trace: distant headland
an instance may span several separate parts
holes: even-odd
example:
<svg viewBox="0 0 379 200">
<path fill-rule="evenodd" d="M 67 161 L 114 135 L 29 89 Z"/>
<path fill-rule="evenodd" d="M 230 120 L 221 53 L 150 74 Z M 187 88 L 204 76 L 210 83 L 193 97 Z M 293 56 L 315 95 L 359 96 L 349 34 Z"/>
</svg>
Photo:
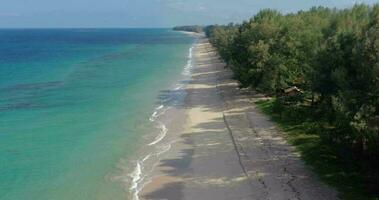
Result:
<svg viewBox="0 0 379 200">
<path fill-rule="evenodd" d="M 173 30 L 178 31 L 192 32 L 197 33 L 203 33 L 204 31 L 204 26 L 194 25 L 190 25 L 188 26 L 175 26 L 173 29 Z"/>
</svg>

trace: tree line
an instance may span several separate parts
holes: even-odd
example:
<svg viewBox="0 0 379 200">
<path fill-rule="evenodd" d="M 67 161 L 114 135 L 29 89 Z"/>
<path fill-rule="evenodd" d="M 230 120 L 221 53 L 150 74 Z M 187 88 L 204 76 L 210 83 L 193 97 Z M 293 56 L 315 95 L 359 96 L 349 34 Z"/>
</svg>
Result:
<svg viewBox="0 0 379 200">
<path fill-rule="evenodd" d="M 356 5 L 351 8 L 343 9 L 334 9 L 322 7 L 314 7 L 307 11 L 300 11 L 296 13 L 283 14 L 275 10 L 263 10 L 242 24 L 216 25 L 206 27 L 205 31 L 210 41 L 216 48 L 221 56 L 234 73 L 234 78 L 240 82 L 242 87 L 249 87 L 275 97 L 275 108 L 277 112 L 283 113 L 283 117 L 304 118 L 317 122 L 320 135 L 327 140 L 347 148 L 358 158 L 375 161 L 379 156 L 379 5 Z M 284 90 L 296 87 L 300 91 L 294 95 L 286 95 Z"/>
</svg>

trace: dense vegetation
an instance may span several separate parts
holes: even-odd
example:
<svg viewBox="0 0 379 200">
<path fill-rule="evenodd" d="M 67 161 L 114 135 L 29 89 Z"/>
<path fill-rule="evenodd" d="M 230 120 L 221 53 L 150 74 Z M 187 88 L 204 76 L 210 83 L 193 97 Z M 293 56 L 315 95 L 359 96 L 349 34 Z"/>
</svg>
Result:
<svg viewBox="0 0 379 200">
<path fill-rule="evenodd" d="M 192 26 L 177 26 L 172 29 L 176 31 L 181 31 L 192 32 L 199 33 L 203 32 L 203 27 L 201 26 L 194 25 Z"/>
<path fill-rule="evenodd" d="M 324 143 L 337 148 L 337 155 L 341 162 L 347 162 L 351 165 L 356 164 L 358 173 L 365 177 L 364 183 L 371 192 L 378 193 L 378 189 L 379 133 L 379 6 L 357 5 L 349 9 L 338 10 L 320 7 L 285 15 L 275 10 L 263 10 L 249 20 L 239 25 L 230 24 L 225 26 L 210 26 L 205 29 L 207 35 L 222 57 L 233 71 L 236 79 L 240 82 L 242 87 L 249 87 L 273 96 L 275 100 L 272 104 L 272 111 L 283 119 L 287 119 L 293 122 L 303 123 L 308 122 L 312 123 L 313 130 Z M 286 89 L 295 87 L 300 89 L 294 94 L 286 94 Z"/>
</svg>

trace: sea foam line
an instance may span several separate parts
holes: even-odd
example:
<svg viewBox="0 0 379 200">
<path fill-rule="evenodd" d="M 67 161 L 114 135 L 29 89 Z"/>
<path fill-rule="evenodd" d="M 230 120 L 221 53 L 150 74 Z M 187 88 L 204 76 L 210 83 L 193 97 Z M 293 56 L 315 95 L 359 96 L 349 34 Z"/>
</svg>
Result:
<svg viewBox="0 0 379 200">
<path fill-rule="evenodd" d="M 139 184 L 145 179 L 147 175 L 143 176 L 142 175 L 143 167 L 143 163 L 148 160 L 151 156 L 158 156 L 170 150 L 171 148 L 172 143 L 176 142 L 176 140 L 172 141 L 168 144 L 169 145 L 164 146 L 162 150 L 154 154 L 150 154 L 146 156 L 141 160 L 137 160 L 136 166 L 133 172 L 129 175 L 132 179 L 132 184 L 129 190 L 133 192 L 133 200 L 139 200 L 139 192 L 141 191 L 145 184 L 143 184 L 139 189 Z M 160 121 L 160 130 L 161 128 L 160 134 L 156 137 L 154 141 L 148 144 L 148 146 L 151 146 L 156 144 L 160 142 L 166 135 L 168 130 L 166 126 L 162 123 Z M 190 75 L 192 66 L 193 51 L 194 47 L 189 48 L 189 53 L 187 63 L 182 73 L 184 75 Z M 149 119 L 152 122 L 154 122 L 156 118 L 160 115 L 165 112 L 164 110 L 161 114 L 157 114 L 159 113 L 157 112 L 165 107 L 161 104 L 160 106 L 156 108 L 152 115 Z M 182 89 L 183 86 L 180 86 L 175 89 L 176 90 Z M 151 170 L 152 172 L 154 169 L 157 164 L 154 164 Z M 168 110 L 167 108 L 166 111 Z"/>
<path fill-rule="evenodd" d="M 130 188 L 130 190 L 133 194 L 133 200 L 139 200 L 139 193 L 142 188 L 138 188 L 140 182 L 141 183 L 144 179 L 146 176 L 146 175 L 142 177 L 143 163 L 147 160 L 153 155 L 149 154 L 142 159 L 142 161 L 138 160 L 136 164 L 136 166 L 133 172 L 130 174 L 129 175 L 132 179 L 132 184 Z"/>
<path fill-rule="evenodd" d="M 192 62 L 193 52 L 193 48 L 192 46 L 189 50 L 188 60 L 187 61 L 187 65 L 185 66 L 183 71 L 182 74 L 187 76 L 190 75 L 190 71 L 192 67 Z"/>
<path fill-rule="evenodd" d="M 142 170 L 141 167 L 140 161 L 137 161 L 136 167 L 135 168 L 133 172 L 129 175 L 132 179 L 132 184 L 129 190 L 133 192 L 133 198 L 134 200 L 138 200 L 139 198 L 138 194 L 139 192 L 138 188 L 138 184 L 141 179 Z"/>
<path fill-rule="evenodd" d="M 130 174 L 129 175 L 132 179 L 132 184 L 129 190 L 132 192 L 133 196 L 133 200 L 139 200 L 139 193 L 148 182 L 143 183 L 139 188 L 140 183 L 142 183 L 147 176 L 147 174 L 146 173 L 143 177 L 142 175 L 143 167 L 143 163 L 151 157 L 154 156 L 158 156 L 170 150 L 171 148 L 172 143 L 177 142 L 177 140 L 175 140 L 164 146 L 163 146 L 161 150 L 154 154 L 150 154 L 144 157 L 141 161 L 139 160 L 137 161 L 136 166 L 133 172 Z M 152 167 L 150 171 L 150 173 L 153 172 L 153 171 L 158 164 L 160 162 L 156 162 Z"/>
<path fill-rule="evenodd" d="M 156 144 L 160 142 L 167 134 L 168 129 L 167 128 L 165 125 L 166 124 L 160 123 L 160 126 L 159 124 L 161 131 L 160 129 L 160 134 L 156 137 L 154 141 L 148 144 L 148 146 L 151 146 Z"/>
<path fill-rule="evenodd" d="M 155 109 L 155 110 L 149 119 L 151 122 L 154 122 L 157 117 L 163 114 L 164 114 L 165 111 L 161 112 L 163 113 L 158 114 L 158 111 L 164 108 L 164 105 L 161 105 L 156 108 Z"/>
</svg>

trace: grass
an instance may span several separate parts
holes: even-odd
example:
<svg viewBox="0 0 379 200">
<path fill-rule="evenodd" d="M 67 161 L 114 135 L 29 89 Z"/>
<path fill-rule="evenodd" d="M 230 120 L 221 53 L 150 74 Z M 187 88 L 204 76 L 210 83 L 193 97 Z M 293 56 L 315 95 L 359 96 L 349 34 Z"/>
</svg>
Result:
<svg viewBox="0 0 379 200">
<path fill-rule="evenodd" d="M 363 176 L 360 172 L 361 171 L 357 162 L 350 157 L 348 151 L 342 147 L 323 140 L 320 136 L 320 132 L 317 128 L 317 122 L 310 120 L 310 116 L 300 116 L 301 120 L 288 117 L 283 117 L 273 111 L 274 103 L 275 100 L 259 101 L 257 105 L 260 110 L 271 117 L 274 122 L 282 129 L 288 142 L 294 146 L 308 166 L 327 184 L 337 189 L 340 198 L 348 200 L 379 200 L 378 196 L 368 195 Z"/>
</svg>

